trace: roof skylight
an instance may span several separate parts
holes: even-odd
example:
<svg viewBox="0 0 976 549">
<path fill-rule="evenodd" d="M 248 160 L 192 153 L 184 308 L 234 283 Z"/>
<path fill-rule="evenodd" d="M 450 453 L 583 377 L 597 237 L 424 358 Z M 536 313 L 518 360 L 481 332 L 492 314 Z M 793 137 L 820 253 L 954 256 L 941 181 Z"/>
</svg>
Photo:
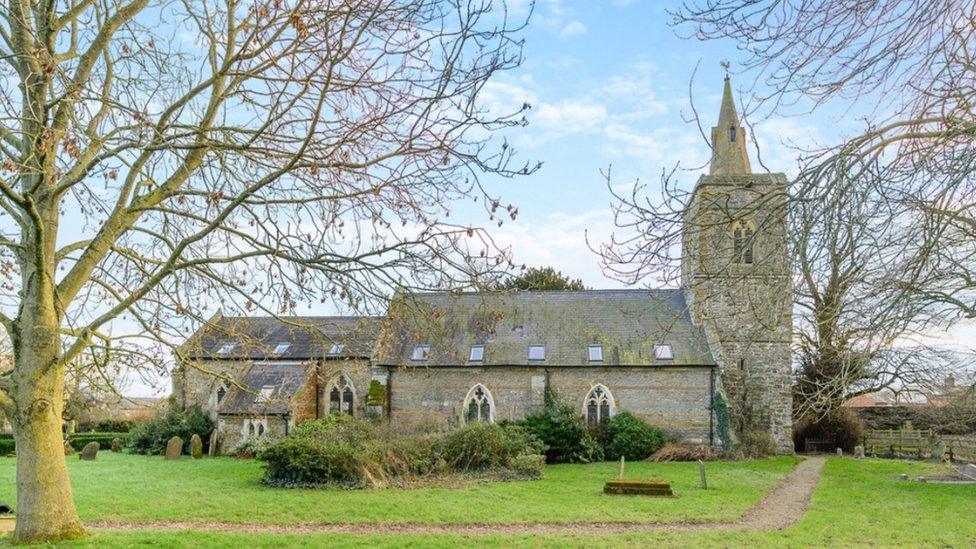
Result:
<svg viewBox="0 0 976 549">
<path fill-rule="evenodd" d="M 603 347 L 600 345 L 588 345 L 588 360 L 591 362 L 603 362 Z"/>
<path fill-rule="evenodd" d="M 546 349 L 544 345 L 529 345 L 528 350 L 528 360 L 533 361 L 544 361 L 546 357 Z"/>
<path fill-rule="evenodd" d="M 470 348 L 469 362 L 483 362 L 484 358 L 484 345 L 475 345 Z"/>
<path fill-rule="evenodd" d="M 673 360 L 674 358 L 673 347 L 669 344 L 655 344 L 653 350 L 654 354 L 654 358 L 658 360 Z"/>
<path fill-rule="evenodd" d="M 274 350 L 274 354 L 279 355 L 283 354 L 287 351 L 291 344 L 288 342 L 282 342 L 277 345 Z"/>
<path fill-rule="evenodd" d="M 235 345 L 234 343 L 225 343 L 217 350 L 217 354 L 226 355 L 230 353 L 234 349 Z"/>
<path fill-rule="evenodd" d="M 342 344 L 333 344 L 328 353 L 330 355 L 338 355 L 342 353 L 344 349 L 345 346 Z"/>
<path fill-rule="evenodd" d="M 428 357 L 430 350 L 430 344 L 419 344 L 414 347 L 412 354 L 411 360 L 416 361 L 426 361 Z"/>
</svg>

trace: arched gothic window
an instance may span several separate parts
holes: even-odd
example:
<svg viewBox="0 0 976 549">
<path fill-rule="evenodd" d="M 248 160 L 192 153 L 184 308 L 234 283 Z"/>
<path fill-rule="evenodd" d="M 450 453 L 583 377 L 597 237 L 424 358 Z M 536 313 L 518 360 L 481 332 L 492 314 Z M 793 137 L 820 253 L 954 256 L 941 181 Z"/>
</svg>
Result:
<svg viewBox="0 0 976 549">
<path fill-rule="evenodd" d="M 754 260 L 754 241 L 755 227 L 751 220 L 736 220 L 732 226 L 733 250 L 733 259 L 734 263 L 752 264 Z"/>
<path fill-rule="evenodd" d="M 730 124 L 729 129 L 729 141 L 734 143 L 737 139 L 737 129 L 734 124 Z"/>
<path fill-rule="evenodd" d="M 584 402 L 584 410 L 586 417 L 587 423 L 592 426 L 599 425 L 611 417 L 615 412 L 615 408 L 612 394 L 605 386 L 598 384 L 590 390 Z"/>
<path fill-rule="evenodd" d="M 491 394 L 485 386 L 478 384 L 471 389 L 466 398 L 464 408 L 464 419 L 466 423 L 483 422 L 493 422 L 494 403 Z"/>
<path fill-rule="evenodd" d="M 257 435 L 260 436 L 264 435 L 265 431 L 265 428 L 263 423 L 259 423 L 257 427 Z"/>
<path fill-rule="evenodd" d="M 330 404 L 329 409 L 330 413 L 344 413 L 351 416 L 354 415 L 354 391 L 352 386 L 344 375 L 339 375 L 332 384 L 329 392 Z"/>
<path fill-rule="evenodd" d="M 255 434 L 255 425 L 253 421 L 248 420 L 248 436 L 254 436 Z"/>
</svg>

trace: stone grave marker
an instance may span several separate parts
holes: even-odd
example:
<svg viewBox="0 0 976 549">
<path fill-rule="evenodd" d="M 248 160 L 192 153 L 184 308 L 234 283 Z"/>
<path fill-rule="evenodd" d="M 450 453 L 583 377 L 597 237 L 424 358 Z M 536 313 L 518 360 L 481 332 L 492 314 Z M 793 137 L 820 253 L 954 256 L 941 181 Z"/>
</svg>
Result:
<svg viewBox="0 0 976 549">
<path fill-rule="evenodd" d="M 861 459 L 865 458 L 865 453 L 864 446 L 862 445 L 857 445 L 854 449 L 854 457 L 857 459 Z"/>
<path fill-rule="evenodd" d="M 121 438 L 115 437 L 111 442 L 111 451 L 114 453 L 118 453 L 122 451 L 123 447 L 123 442 Z"/>
<path fill-rule="evenodd" d="M 92 441 L 85 445 L 80 455 L 80 460 L 95 460 L 100 447 L 99 443 L 96 441 Z"/>
<path fill-rule="evenodd" d="M 198 434 L 193 434 L 190 441 L 191 451 L 191 455 L 193 459 L 201 459 L 203 456 L 203 451 L 202 440 Z"/>
<path fill-rule="evenodd" d="M 216 428 L 211 433 L 209 442 L 208 455 L 212 457 L 217 455 L 218 439 L 218 434 Z"/>
<path fill-rule="evenodd" d="M 76 453 L 75 449 L 73 448 L 68 440 L 64 440 L 64 455 L 67 456 L 71 455 L 75 455 Z"/>
<path fill-rule="evenodd" d="M 181 456 L 183 445 L 183 440 L 177 436 L 173 436 L 168 442 L 166 446 L 165 455 L 165 460 L 178 460 Z"/>
</svg>

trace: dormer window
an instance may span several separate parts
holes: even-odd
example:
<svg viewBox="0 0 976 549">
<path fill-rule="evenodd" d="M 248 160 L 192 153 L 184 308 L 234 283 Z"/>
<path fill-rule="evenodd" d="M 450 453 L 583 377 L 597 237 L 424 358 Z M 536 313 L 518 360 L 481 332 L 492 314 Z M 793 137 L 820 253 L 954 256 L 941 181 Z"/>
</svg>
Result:
<svg viewBox="0 0 976 549">
<path fill-rule="evenodd" d="M 225 343 L 217 350 L 217 354 L 222 355 L 228 355 L 234 349 L 235 345 L 234 343 Z"/>
<path fill-rule="evenodd" d="M 333 344 L 330 349 L 327 355 L 334 356 L 338 355 L 342 353 L 344 349 L 344 345 L 340 344 Z"/>
<path fill-rule="evenodd" d="M 416 361 L 427 361 L 430 350 L 430 344 L 419 344 L 414 347 L 412 354 L 411 360 Z"/>
<path fill-rule="evenodd" d="M 600 345 L 588 345 L 588 362 L 603 362 L 603 347 Z"/>
<path fill-rule="evenodd" d="M 669 344 L 658 344 L 653 347 L 654 358 L 657 360 L 673 360 L 674 358 L 673 347 Z"/>
<path fill-rule="evenodd" d="M 734 124 L 730 124 L 729 129 L 729 141 L 731 142 L 735 142 L 737 138 L 737 129 Z"/>
<path fill-rule="evenodd" d="M 286 342 L 282 342 L 277 345 L 274 350 L 274 355 L 280 355 L 286 352 L 290 346 L 290 343 Z"/>
<path fill-rule="evenodd" d="M 484 345 L 475 345 L 470 348 L 469 361 L 472 362 L 483 362 L 484 358 Z"/>
<path fill-rule="evenodd" d="M 529 345 L 528 350 L 528 361 L 544 361 L 546 357 L 546 349 L 544 345 Z"/>
</svg>

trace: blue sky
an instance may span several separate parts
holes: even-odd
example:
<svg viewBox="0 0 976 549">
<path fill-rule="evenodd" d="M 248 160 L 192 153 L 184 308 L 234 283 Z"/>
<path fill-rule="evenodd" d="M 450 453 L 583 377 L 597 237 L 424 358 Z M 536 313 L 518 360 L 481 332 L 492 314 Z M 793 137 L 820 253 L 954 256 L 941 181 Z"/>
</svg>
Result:
<svg viewBox="0 0 976 549">
<path fill-rule="evenodd" d="M 602 171 L 613 165 L 613 183 L 626 190 L 639 178 L 653 191 L 658 187 L 660 173 L 678 163 L 690 169 L 679 176 L 686 186 L 694 184 L 710 153 L 695 124 L 684 121 L 691 116 L 689 86 L 696 64 L 700 64 L 691 91 L 706 131 L 717 121 L 724 71 L 719 62 L 729 61 L 740 114 L 753 89 L 763 92 L 756 73 L 742 73 L 742 55 L 732 42 L 703 42 L 685 37 L 691 29 L 670 26 L 673 17 L 666 12 L 679 3 L 635 0 L 538 0 L 525 36 L 524 63 L 521 68 L 498 76 L 484 88 L 484 106 L 503 112 L 517 111 L 525 101 L 531 104 L 528 127 L 508 130 L 506 136 L 519 152 L 519 160 L 543 161 L 543 168 L 532 176 L 510 180 L 486 178 L 487 189 L 520 209 L 518 219 L 499 228 L 489 224 L 498 243 L 511 247 L 517 262 L 533 266 L 552 266 L 594 288 L 620 287 L 620 283 L 603 276 L 597 256 L 586 247 L 587 234 L 593 244 L 608 240 L 613 229 L 609 194 Z M 767 169 L 795 174 L 797 147 L 834 142 L 859 127 L 854 108 L 830 105 L 810 115 L 800 106 L 791 113 L 768 116 L 758 112 L 749 116 Z M 457 212 L 453 220 L 487 225 L 483 209 L 453 204 Z M 976 339 L 976 329 L 960 327 L 940 336 L 959 343 Z M 168 391 L 166 379 L 155 389 L 137 381 L 127 393 L 144 395 Z M 530 0 L 507 0 L 514 15 L 526 15 Z M 754 169 L 759 169 L 754 147 L 750 149 Z"/>
</svg>

